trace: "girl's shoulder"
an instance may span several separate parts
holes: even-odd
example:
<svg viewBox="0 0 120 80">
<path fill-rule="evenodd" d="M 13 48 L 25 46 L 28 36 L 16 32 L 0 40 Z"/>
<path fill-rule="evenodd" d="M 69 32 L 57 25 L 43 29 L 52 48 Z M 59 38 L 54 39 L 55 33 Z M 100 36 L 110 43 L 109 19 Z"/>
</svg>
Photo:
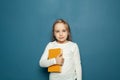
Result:
<svg viewBox="0 0 120 80">
<path fill-rule="evenodd" d="M 55 43 L 55 41 L 51 42 L 48 42 L 47 47 L 50 47 L 54 45 Z"/>
<path fill-rule="evenodd" d="M 75 43 L 77 42 L 69 41 L 69 44 L 73 46 L 77 46 L 79 44 Z"/>
<path fill-rule="evenodd" d="M 54 45 L 55 43 L 55 41 L 51 41 L 53 42 L 49 42 L 48 45 Z"/>
</svg>

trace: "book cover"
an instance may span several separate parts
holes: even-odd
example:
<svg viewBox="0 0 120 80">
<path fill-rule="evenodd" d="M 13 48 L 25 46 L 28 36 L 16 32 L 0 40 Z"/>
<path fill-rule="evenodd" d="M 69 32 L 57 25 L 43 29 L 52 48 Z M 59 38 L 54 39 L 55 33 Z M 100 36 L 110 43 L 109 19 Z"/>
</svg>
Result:
<svg viewBox="0 0 120 80">
<path fill-rule="evenodd" d="M 49 49 L 49 53 L 48 58 L 49 59 L 57 57 L 57 55 L 61 53 L 61 49 L 59 48 L 55 48 L 53 49 Z M 48 72 L 61 72 L 61 66 L 57 64 L 53 65 L 48 67 Z"/>
</svg>

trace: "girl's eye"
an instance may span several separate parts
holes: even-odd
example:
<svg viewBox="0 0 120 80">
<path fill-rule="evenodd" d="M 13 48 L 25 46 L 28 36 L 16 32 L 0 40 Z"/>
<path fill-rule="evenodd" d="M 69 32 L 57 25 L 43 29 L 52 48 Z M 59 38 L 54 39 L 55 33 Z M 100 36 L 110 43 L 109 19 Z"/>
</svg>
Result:
<svg viewBox="0 0 120 80">
<path fill-rule="evenodd" d="M 57 31 L 59 30 L 55 31 L 57 33 L 60 31 Z"/>
<path fill-rule="evenodd" d="M 63 30 L 63 32 L 66 32 L 66 30 Z"/>
</svg>

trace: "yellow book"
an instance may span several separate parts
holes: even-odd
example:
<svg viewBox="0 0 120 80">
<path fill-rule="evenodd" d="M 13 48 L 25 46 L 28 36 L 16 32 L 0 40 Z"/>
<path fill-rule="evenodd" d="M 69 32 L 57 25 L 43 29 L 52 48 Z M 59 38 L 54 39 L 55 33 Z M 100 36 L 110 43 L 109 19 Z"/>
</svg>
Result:
<svg viewBox="0 0 120 80">
<path fill-rule="evenodd" d="M 61 53 L 61 49 L 59 48 L 55 48 L 53 49 L 49 49 L 49 53 L 48 58 L 49 59 L 57 57 L 57 55 Z M 48 72 L 61 72 L 61 66 L 57 64 L 53 65 L 48 67 Z"/>
</svg>

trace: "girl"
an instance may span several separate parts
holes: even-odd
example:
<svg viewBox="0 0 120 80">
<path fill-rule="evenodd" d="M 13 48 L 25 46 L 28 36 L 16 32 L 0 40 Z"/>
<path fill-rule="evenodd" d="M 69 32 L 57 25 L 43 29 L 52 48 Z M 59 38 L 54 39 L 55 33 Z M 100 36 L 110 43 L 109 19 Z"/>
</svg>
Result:
<svg viewBox="0 0 120 80">
<path fill-rule="evenodd" d="M 43 67 L 48 67 L 55 64 L 58 64 L 62 66 L 62 71 L 59 73 L 51 72 L 49 76 L 49 80 L 82 80 L 82 71 L 81 66 L 80 55 L 78 45 L 76 43 L 72 42 L 71 37 L 71 33 L 69 25 L 65 20 L 59 19 L 58 20 L 57 19 L 53 25 L 52 34 L 52 39 L 53 41 L 48 43 L 48 45 L 47 45 L 43 54 L 39 62 L 40 66 Z M 48 50 L 53 48 L 60 48 L 62 49 L 62 53 L 55 58 L 49 59 L 48 58 Z"/>
</svg>

